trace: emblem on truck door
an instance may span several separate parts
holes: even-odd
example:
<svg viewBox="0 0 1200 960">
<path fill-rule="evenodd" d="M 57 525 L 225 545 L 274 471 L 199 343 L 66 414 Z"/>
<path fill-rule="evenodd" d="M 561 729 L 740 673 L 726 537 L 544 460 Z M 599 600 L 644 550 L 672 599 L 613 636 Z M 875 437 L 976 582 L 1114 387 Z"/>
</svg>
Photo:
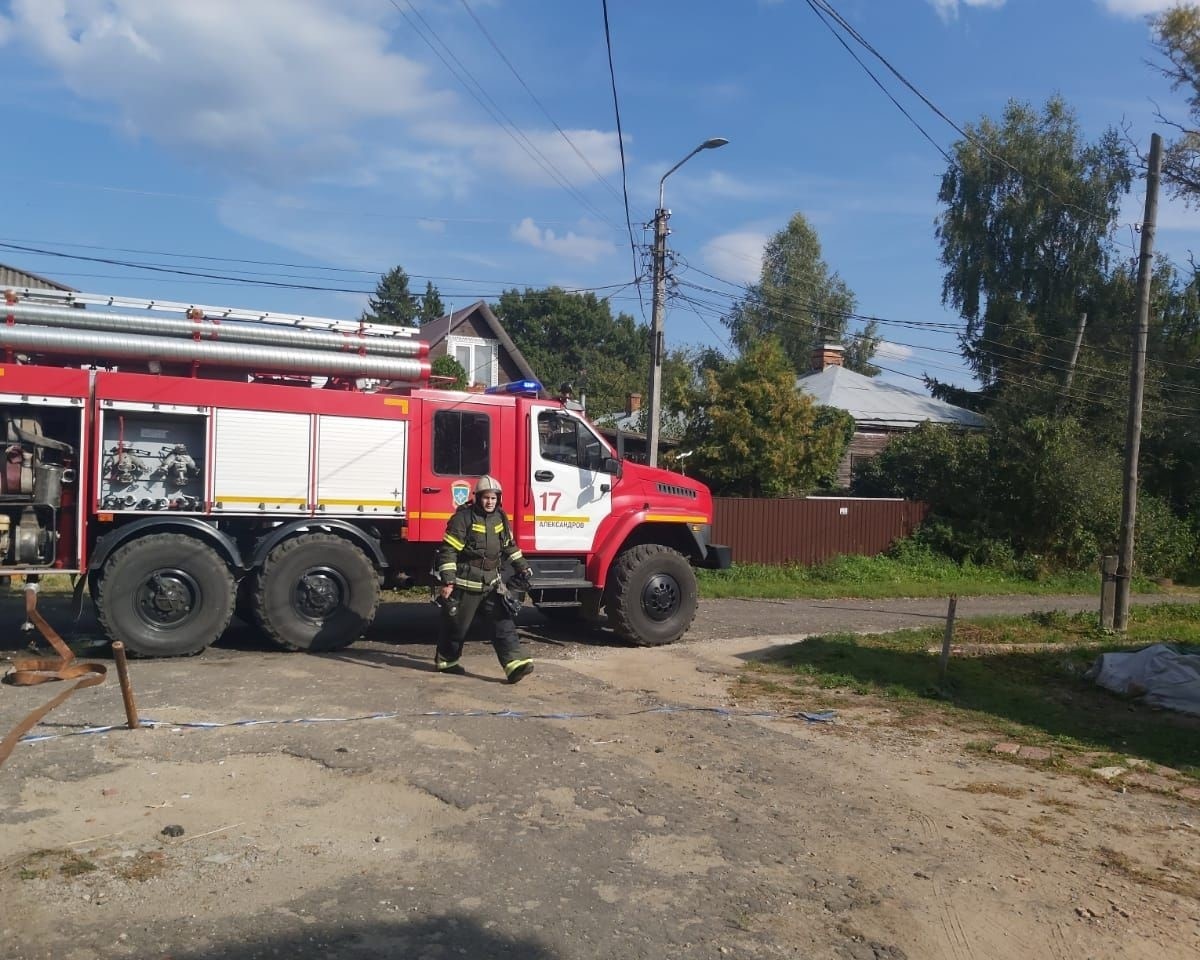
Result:
<svg viewBox="0 0 1200 960">
<path fill-rule="evenodd" d="M 456 507 L 466 505 L 470 496 L 470 483 L 460 481 L 453 483 L 451 487 L 453 500 Z"/>
</svg>

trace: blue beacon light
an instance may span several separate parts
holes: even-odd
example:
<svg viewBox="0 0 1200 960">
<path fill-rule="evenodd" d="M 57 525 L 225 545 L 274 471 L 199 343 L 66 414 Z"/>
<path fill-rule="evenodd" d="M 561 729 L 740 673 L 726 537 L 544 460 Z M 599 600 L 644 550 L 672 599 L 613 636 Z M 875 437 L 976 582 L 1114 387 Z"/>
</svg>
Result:
<svg viewBox="0 0 1200 960">
<path fill-rule="evenodd" d="M 514 381 L 486 388 L 485 393 L 490 394 L 529 394 L 536 395 L 542 392 L 542 386 L 537 380 L 531 379 Z"/>
</svg>

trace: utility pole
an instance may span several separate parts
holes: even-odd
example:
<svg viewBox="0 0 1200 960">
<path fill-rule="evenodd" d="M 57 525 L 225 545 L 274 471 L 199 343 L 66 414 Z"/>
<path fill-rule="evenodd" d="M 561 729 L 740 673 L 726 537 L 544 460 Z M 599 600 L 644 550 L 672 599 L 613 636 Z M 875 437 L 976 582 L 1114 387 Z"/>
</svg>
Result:
<svg viewBox="0 0 1200 960">
<path fill-rule="evenodd" d="M 664 193 L 666 179 L 700 151 L 718 148 L 729 143 L 725 138 L 716 137 L 704 141 L 666 172 L 660 180 L 659 201 L 654 220 L 655 233 L 653 252 L 653 301 L 650 337 L 650 367 L 647 412 L 647 464 L 657 467 L 659 447 L 661 411 L 661 384 L 662 362 L 665 349 L 665 338 L 663 330 L 666 299 L 666 239 L 669 233 L 667 224 L 671 213 L 665 208 Z"/>
<path fill-rule="evenodd" d="M 1139 459 L 1152 272 L 1152 264 L 1161 163 L 1162 140 L 1160 134 L 1153 134 L 1146 180 L 1146 198 L 1141 240 L 1137 289 L 1138 307 L 1136 327 L 1134 332 L 1130 374 L 1130 390 L 1125 449 L 1124 483 L 1122 505 L 1121 536 L 1117 569 L 1117 593 L 1114 614 L 1114 629 L 1122 633 L 1127 630 L 1134 549 L 1138 486 L 1138 463 Z"/>
<path fill-rule="evenodd" d="M 1060 408 L 1068 401 L 1076 365 L 1087 321 L 1087 313 L 1083 311 L 1081 315 L 1060 398 Z"/>
<path fill-rule="evenodd" d="M 660 435 L 661 379 L 664 344 L 663 318 L 666 300 L 666 239 L 669 233 L 666 225 L 671 213 L 660 206 L 655 212 L 653 255 L 653 298 L 650 337 L 650 370 L 648 391 L 646 440 L 647 446 L 647 463 L 651 466 L 657 466 Z"/>
</svg>

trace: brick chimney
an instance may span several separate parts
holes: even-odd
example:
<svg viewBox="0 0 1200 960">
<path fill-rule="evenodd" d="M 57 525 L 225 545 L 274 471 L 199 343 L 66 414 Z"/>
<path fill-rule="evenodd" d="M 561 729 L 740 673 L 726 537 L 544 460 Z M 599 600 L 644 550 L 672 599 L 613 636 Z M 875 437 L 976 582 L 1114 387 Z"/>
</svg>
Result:
<svg viewBox="0 0 1200 960">
<path fill-rule="evenodd" d="M 631 416 L 639 411 L 641 407 L 641 402 L 642 398 L 640 394 L 627 394 L 626 403 L 625 416 Z"/>
<path fill-rule="evenodd" d="M 812 370 L 819 372 L 831 366 L 843 366 L 845 349 L 841 344 L 827 343 L 813 350 L 811 361 Z"/>
</svg>

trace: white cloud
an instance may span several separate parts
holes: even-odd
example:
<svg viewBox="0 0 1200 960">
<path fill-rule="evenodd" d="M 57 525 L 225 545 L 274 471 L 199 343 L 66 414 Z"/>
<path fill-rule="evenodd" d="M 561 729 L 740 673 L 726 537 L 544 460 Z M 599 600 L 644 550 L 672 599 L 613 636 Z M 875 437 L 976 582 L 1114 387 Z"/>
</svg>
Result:
<svg viewBox="0 0 1200 960">
<path fill-rule="evenodd" d="M 899 361 L 908 360 L 913 354 L 913 349 L 909 347 L 899 344 L 890 342 L 882 339 L 879 343 L 875 353 L 876 359 Z"/>
<path fill-rule="evenodd" d="M 594 182 L 596 173 L 606 177 L 620 170 L 618 139 L 616 133 L 594 130 L 565 130 L 571 142 L 567 143 L 557 131 L 524 131 L 524 137 L 510 137 L 495 125 L 474 125 L 441 121 L 419 123 L 413 130 L 430 143 L 468 151 L 479 166 L 501 171 L 526 183 L 553 185 L 558 183 L 545 168 L 549 168 L 580 188 Z"/>
<path fill-rule="evenodd" d="M 356 130 L 362 124 L 419 115 L 451 105 L 450 95 L 429 88 L 425 67 L 389 50 L 389 37 L 378 9 L 356 0 L 206 0 L 201 3 L 165 3 L 160 0 L 11 0 L 9 36 L 57 71 L 64 85 L 78 97 L 111 107 L 113 120 L 130 134 L 217 159 L 229 167 L 247 164 L 272 179 L 331 167 L 357 149 Z"/>
<path fill-rule="evenodd" d="M 593 262 L 616 251 L 615 244 L 604 238 L 580 234 L 570 231 L 560 236 L 551 228 L 540 229 L 530 217 L 526 217 L 513 229 L 512 234 L 514 238 L 536 249 L 542 250 L 564 258 L 586 262 Z"/>
<path fill-rule="evenodd" d="M 959 6 L 998 8 L 1004 5 L 1007 0 L 928 0 L 943 21 L 948 22 L 958 17 Z"/>
<path fill-rule="evenodd" d="M 716 236 L 703 247 L 701 255 L 707 267 L 716 275 L 726 280 L 741 283 L 757 282 L 760 277 L 763 253 L 768 239 L 767 234 L 754 231 L 739 231 Z"/>
<path fill-rule="evenodd" d="M 1123 16 L 1130 17 L 1142 16 L 1162 12 L 1179 4 L 1179 0 L 1096 0 L 1110 12 Z"/>
</svg>

